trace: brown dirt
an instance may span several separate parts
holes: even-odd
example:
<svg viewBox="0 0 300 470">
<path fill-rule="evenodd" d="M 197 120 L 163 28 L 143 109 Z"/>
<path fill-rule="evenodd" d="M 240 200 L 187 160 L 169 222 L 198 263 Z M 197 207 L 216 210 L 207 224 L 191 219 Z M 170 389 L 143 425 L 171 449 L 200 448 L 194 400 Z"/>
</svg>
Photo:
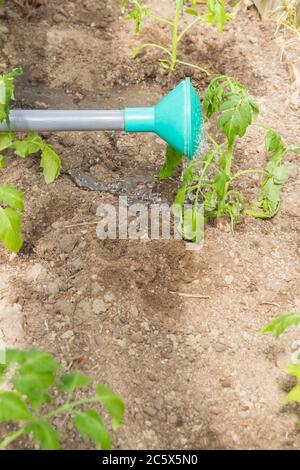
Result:
<svg viewBox="0 0 300 470">
<path fill-rule="evenodd" d="M 291 178 L 285 188 L 280 214 L 270 221 L 244 220 L 232 235 L 226 226 L 208 227 L 205 247 L 199 252 L 187 252 L 183 242 L 99 241 L 93 226 L 81 226 L 76 223 L 95 221 L 96 206 L 103 201 L 118 202 L 114 196 L 80 190 L 67 174 L 68 170 L 84 166 L 87 159 L 92 162 L 91 174 L 104 181 L 123 178 L 137 173 L 148 179 L 157 169 L 163 160 L 164 144 L 149 135 L 131 136 L 119 133 L 45 135 L 63 159 L 63 174 L 53 185 L 45 186 L 35 157 L 22 161 L 10 158 L 1 178 L 5 182 L 17 185 L 24 190 L 26 202 L 25 245 L 18 257 L 1 249 L 0 324 L 10 345 L 31 346 L 50 351 L 69 369 L 91 374 L 97 382 L 106 382 L 124 398 L 127 410 L 125 424 L 113 438 L 116 449 L 216 449 L 299 449 L 300 436 L 294 411 L 281 406 L 289 384 L 281 367 L 290 360 L 291 349 L 300 349 L 296 331 L 291 332 L 279 343 L 258 335 L 258 330 L 276 315 L 300 308 L 299 217 L 299 166 L 295 155 L 287 158 Z M 94 0 L 44 1 L 23 10 L 12 2 L 2 11 L 0 33 L 3 43 L 0 53 L 1 68 L 22 65 L 25 72 L 17 87 L 18 106 L 85 108 L 133 106 L 154 103 L 191 70 L 180 68 L 170 82 L 149 53 L 135 63 L 129 59 L 134 42 L 132 25 L 120 20 L 117 0 L 102 2 Z M 233 75 L 245 84 L 261 107 L 262 119 L 280 130 L 289 143 L 299 140 L 299 112 L 289 102 L 290 86 L 287 70 L 280 61 L 279 50 L 270 25 L 260 22 L 255 10 L 250 10 L 228 25 L 222 35 L 209 28 L 200 28 L 183 43 L 183 57 L 213 71 Z M 265 158 L 260 131 L 252 129 L 239 147 L 237 167 L 263 164 Z M 68 431 L 63 433 L 64 448 L 88 448 L 67 423 Z M 149 25 L 142 36 L 166 42 L 166 30 Z M 257 181 L 249 179 L 244 182 L 243 190 L 251 199 L 257 195 Z M 192 73 L 193 82 L 202 96 L 208 80 L 198 73 Z M 154 188 L 167 200 L 174 193 L 174 185 L 164 183 Z M 181 297 L 169 291 L 208 295 L 207 299 Z M 151 3 L 167 10 L 170 1 L 155 1 Z M 103 299 L 102 313 L 96 313 L 94 302 Z"/>
</svg>

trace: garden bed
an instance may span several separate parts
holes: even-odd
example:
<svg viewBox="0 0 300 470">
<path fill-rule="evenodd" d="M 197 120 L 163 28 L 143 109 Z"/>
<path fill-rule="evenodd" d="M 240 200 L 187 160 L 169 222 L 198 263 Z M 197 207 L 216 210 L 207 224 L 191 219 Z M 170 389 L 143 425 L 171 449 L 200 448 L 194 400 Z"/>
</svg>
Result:
<svg viewBox="0 0 300 470">
<path fill-rule="evenodd" d="M 183 241 L 100 241 L 96 236 L 97 206 L 102 202 L 119 203 L 114 195 L 84 190 L 76 186 L 69 171 L 80 168 L 99 181 L 123 180 L 138 175 L 149 199 L 157 193 L 162 201 L 171 201 L 176 189 L 176 181 L 149 183 L 162 162 L 165 145 L 152 135 L 129 135 L 105 132 L 85 134 L 47 134 L 46 139 L 62 157 L 63 175 L 49 187 L 44 184 L 37 159 L 18 160 L 11 158 L 3 174 L 4 181 L 24 189 L 26 212 L 24 225 L 25 243 L 19 256 L 0 249 L 0 325 L 11 345 L 39 348 L 53 353 L 70 370 L 79 370 L 110 386 L 123 397 L 126 404 L 125 424 L 114 437 L 114 448 L 183 449 L 299 448 L 300 436 L 294 409 L 281 408 L 284 395 L 291 385 L 281 367 L 289 361 L 291 343 L 295 350 L 300 347 L 292 331 L 279 343 L 258 334 L 259 329 L 278 314 L 300 309 L 299 186 L 300 170 L 297 155 L 289 154 L 287 160 L 290 173 L 279 214 L 269 222 L 243 218 L 232 235 L 228 224 L 208 225 L 203 250 L 188 252 Z M 24 10 L 12 3 L 4 8 L 0 24 L 0 36 L 6 39 L 0 53 L 0 66 L 4 69 L 20 65 L 26 73 L 17 81 L 17 104 L 22 107 L 115 108 L 153 104 L 187 74 L 202 97 L 209 79 L 199 72 L 180 67 L 169 81 L 151 53 L 134 62 L 129 58 L 136 41 L 132 33 L 133 26 L 121 20 L 118 1 L 99 2 L 95 0 L 59 2 L 38 1 L 39 7 Z M 208 27 L 201 27 L 187 37 L 183 45 L 185 60 L 199 64 L 213 72 L 231 75 L 243 83 L 260 106 L 264 121 L 279 130 L 288 142 L 298 142 L 300 133 L 300 111 L 289 99 L 291 88 L 288 71 L 282 62 L 272 25 L 261 22 L 254 8 L 226 25 L 223 35 Z M 238 167 L 264 166 L 265 159 L 260 130 L 252 129 L 239 147 Z M 142 34 L 147 39 L 167 40 L 165 27 L 153 28 L 149 22 Z M 65 449 L 84 447 L 74 430 L 62 436 Z M 257 181 L 247 178 L 239 188 L 251 199 L 257 191 Z M 156 10 L 167 14 L 170 1 L 153 0 Z"/>
</svg>

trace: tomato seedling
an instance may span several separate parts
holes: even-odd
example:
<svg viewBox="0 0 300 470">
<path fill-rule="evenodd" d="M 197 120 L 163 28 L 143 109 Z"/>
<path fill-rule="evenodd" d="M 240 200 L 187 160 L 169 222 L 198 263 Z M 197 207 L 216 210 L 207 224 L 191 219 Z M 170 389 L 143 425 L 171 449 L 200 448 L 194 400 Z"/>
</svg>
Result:
<svg viewBox="0 0 300 470">
<path fill-rule="evenodd" d="M 14 133 L 8 132 L 0 132 L 0 152 L 5 150 L 12 149 L 15 155 L 22 158 L 25 158 L 32 154 L 41 153 L 41 159 L 40 164 L 42 168 L 45 181 L 48 184 L 52 183 L 59 175 L 61 170 L 61 160 L 50 145 L 45 143 L 41 137 L 35 133 L 31 133 L 21 141 Z M 18 189 L 10 185 L 0 186 L 0 240 L 4 247 L 14 252 L 18 252 L 21 249 L 23 242 L 21 235 L 21 224 L 24 213 L 24 204 L 22 192 Z M 6 121 L 9 129 L 9 114 L 11 102 L 14 98 L 14 79 L 22 73 L 21 69 L 17 68 L 8 73 L 0 75 L 0 122 Z M 0 168 L 3 168 L 5 164 L 4 156 L 0 154 Z"/>
<path fill-rule="evenodd" d="M 273 335 L 278 340 L 284 332 L 289 328 L 300 325 L 300 313 L 288 313 L 277 318 L 271 322 L 265 327 L 260 330 L 260 333 L 263 334 L 269 333 Z M 300 363 L 296 363 L 288 365 L 284 368 L 285 372 L 293 376 L 297 379 L 297 383 L 288 393 L 285 398 L 285 404 L 291 403 L 300 403 Z M 300 360 L 300 353 L 298 356 L 298 360 Z M 300 425 L 300 420 L 298 424 Z"/>
<path fill-rule="evenodd" d="M 188 66 L 209 74 L 207 70 L 195 64 L 184 62 L 178 56 L 178 49 L 183 39 L 188 32 L 198 24 L 202 22 L 207 24 L 216 26 L 220 32 L 223 31 L 225 22 L 233 18 L 233 14 L 226 11 L 226 0 L 206 0 L 206 10 L 202 15 L 196 7 L 199 2 L 196 0 L 186 1 L 188 0 L 174 0 L 174 6 L 173 19 L 165 18 L 156 14 L 152 13 L 151 8 L 143 3 L 143 0 L 121 0 L 121 9 L 125 20 L 133 20 L 135 23 L 135 32 L 138 37 L 143 19 L 147 17 L 162 24 L 167 25 L 170 30 L 170 37 L 171 43 L 169 47 L 165 47 L 159 44 L 153 43 L 143 43 L 134 49 L 132 56 L 134 60 L 142 50 L 152 48 L 156 49 L 163 53 L 164 56 L 158 60 L 162 67 L 168 70 L 170 76 L 173 73 L 177 65 L 183 65 Z M 193 16 L 194 19 L 185 25 L 182 19 L 186 16 Z"/>
<path fill-rule="evenodd" d="M 180 229 L 184 239 L 194 241 L 199 238 L 197 232 L 188 230 L 188 235 L 184 229 L 186 217 L 188 228 L 191 224 L 191 216 L 194 227 L 199 217 L 199 206 L 203 206 L 205 221 L 221 217 L 229 217 L 233 230 L 234 222 L 238 222 L 243 214 L 263 219 L 269 219 L 276 215 L 279 208 L 283 186 L 288 177 L 288 169 L 283 160 L 289 151 L 300 154 L 300 146 L 287 146 L 280 135 L 273 129 L 255 120 L 260 111 L 256 103 L 252 100 L 244 86 L 232 78 L 225 76 L 217 76 L 211 82 L 204 95 L 204 108 L 206 115 L 206 129 L 205 134 L 209 147 L 200 158 L 190 163 L 183 172 L 182 184 L 175 198 L 173 209 L 174 214 L 180 218 Z M 268 157 L 265 169 L 253 168 L 233 172 L 232 167 L 237 139 L 243 137 L 251 123 L 266 130 L 265 145 Z M 235 183 L 239 178 L 253 174 L 262 175 L 262 181 L 259 193 L 258 203 L 245 208 L 244 197 L 235 187 Z M 175 151 L 168 149 L 164 166 L 158 174 L 158 178 L 162 179 L 172 176 L 176 168 L 183 160 L 176 154 L 172 160 Z M 207 129 L 211 121 L 217 115 L 217 131 L 226 138 L 215 139 Z M 192 213 L 185 214 L 184 205 L 187 200 L 192 201 L 193 207 Z"/>
<path fill-rule="evenodd" d="M 60 366 L 51 354 L 33 349 L 29 350 L 9 349 L 6 352 L 5 364 L 0 364 L 0 423 L 12 423 L 17 425 L 18 429 L 8 434 L 0 443 L 0 449 L 4 449 L 21 436 L 27 436 L 39 444 L 42 450 L 56 450 L 60 448 L 60 435 L 52 423 L 57 416 L 64 415 L 72 416 L 75 427 L 83 439 L 90 439 L 98 449 L 107 450 L 111 449 L 111 437 L 102 418 L 96 409 L 100 404 L 111 418 L 111 426 L 114 431 L 122 425 L 124 414 L 124 403 L 107 385 L 99 384 L 92 395 L 87 396 L 83 391 L 91 386 L 92 380 L 89 376 L 78 373 L 59 374 Z M 58 395 L 61 404 L 55 408 L 51 407 L 54 395 Z M 80 397 L 74 397 L 80 390 Z"/>
</svg>

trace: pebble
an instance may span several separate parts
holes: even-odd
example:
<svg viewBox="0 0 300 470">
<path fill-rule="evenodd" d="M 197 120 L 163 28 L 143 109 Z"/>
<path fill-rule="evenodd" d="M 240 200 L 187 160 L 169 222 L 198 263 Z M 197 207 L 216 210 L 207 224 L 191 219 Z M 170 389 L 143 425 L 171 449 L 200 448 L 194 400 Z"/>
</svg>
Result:
<svg viewBox="0 0 300 470">
<path fill-rule="evenodd" d="M 70 339 L 74 337 L 74 334 L 72 330 L 67 330 L 66 332 L 61 335 L 61 338 L 66 340 Z"/>
<path fill-rule="evenodd" d="M 104 300 L 100 299 L 94 299 L 92 307 L 93 313 L 98 314 L 105 313 L 108 308 L 109 307 L 105 304 Z"/>
<path fill-rule="evenodd" d="M 59 283 L 55 281 L 52 281 L 51 283 L 50 281 L 46 287 L 46 292 L 51 295 L 56 295 L 58 294 L 60 289 L 59 287 Z"/>
<path fill-rule="evenodd" d="M 145 409 L 145 413 L 150 416 L 153 417 L 157 414 L 156 408 L 155 410 L 154 408 L 150 406 L 146 406 Z"/>
<path fill-rule="evenodd" d="M 55 313 L 59 313 L 65 316 L 69 316 L 73 314 L 75 310 L 75 304 L 67 300 L 58 300 L 53 306 L 53 310 Z"/>
<path fill-rule="evenodd" d="M 225 388 L 230 388 L 232 385 L 232 379 L 229 377 L 221 377 L 219 380 L 221 385 Z"/>
<path fill-rule="evenodd" d="M 215 351 L 218 352 L 223 352 L 227 349 L 225 345 L 222 343 L 216 343 L 214 346 Z"/>
<path fill-rule="evenodd" d="M 78 241 L 78 239 L 77 235 L 70 234 L 66 234 L 62 236 L 61 236 L 59 240 L 59 245 L 61 249 L 64 253 L 68 253 L 72 252 L 74 248 Z"/>
</svg>

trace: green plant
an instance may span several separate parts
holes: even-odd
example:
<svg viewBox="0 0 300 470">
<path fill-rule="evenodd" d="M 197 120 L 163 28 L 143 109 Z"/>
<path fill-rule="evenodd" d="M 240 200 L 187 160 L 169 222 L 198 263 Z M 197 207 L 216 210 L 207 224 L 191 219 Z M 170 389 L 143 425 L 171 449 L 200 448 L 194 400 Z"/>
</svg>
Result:
<svg viewBox="0 0 300 470">
<path fill-rule="evenodd" d="M 6 353 L 6 363 L 0 365 L 0 423 L 12 423 L 19 428 L 7 435 L 0 443 L 0 449 L 4 449 L 18 438 L 25 435 L 39 443 L 42 449 L 53 450 L 60 448 L 59 434 L 52 423 L 53 419 L 60 415 L 71 415 L 74 421 L 74 425 L 83 439 L 90 439 L 96 447 L 104 450 L 111 449 L 111 437 L 105 426 L 102 418 L 94 407 L 101 405 L 111 418 L 111 423 L 114 430 L 122 424 L 124 412 L 124 405 L 121 399 L 116 395 L 105 385 L 97 385 L 95 393 L 89 397 L 82 391 L 91 385 L 91 377 L 79 373 L 57 374 L 60 367 L 51 354 L 33 349 L 26 351 L 18 349 L 8 349 Z M 53 397 L 58 395 L 60 404 L 57 408 L 51 408 Z M 78 398 L 74 400 L 74 394 L 81 392 Z"/>
<path fill-rule="evenodd" d="M 206 123 L 205 140 L 209 143 L 209 147 L 200 158 L 190 163 L 183 172 L 182 184 L 175 198 L 173 209 L 174 214 L 180 218 L 180 230 L 184 239 L 192 241 L 199 240 L 200 235 L 195 228 L 201 219 L 201 212 L 206 220 L 222 217 L 229 217 L 233 229 L 234 222 L 238 222 L 243 214 L 264 219 L 271 218 L 278 212 L 283 185 L 288 177 L 288 168 L 283 161 L 288 151 L 300 154 L 300 146 L 287 146 L 280 135 L 273 129 L 262 123 L 254 122 L 260 110 L 257 105 L 250 97 L 244 86 L 232 78 L 225 76 L 217 76 L 211 82 L 205 93 L 203 106 L 206 114 L 205 125 Z M 266 130 L 265 143 L 268 159 L 265 169 L 253 168 L 233 172 L 232 169 L 236 142 L 238 138 L 242 138 L 252 123 Z M 245 175 L 257 174 L 262 175 L 262 183 L 260 188 L 258 204 L 246 208 L 243 195 L 235 187 L 235 182 Z M 175 172 L 174 161 L 179 165 L 182 160 L 177 155 L 173 162 L 169 148 L 163 170 L 158 174 L 159 178 L 169 177 Z M 225 137 L 215 138 L 207 131 L 212 119 L 217 116 L 216 126 L 218 133 Z M 186 201 L 192 202 L 193 208 L 186 213 L 184 207 Z M 188 231 L 184 230 L 187 222 Z M 203 205 L 204 213 L 200 209 Z"/>
<path fill-rule="evenodd" d="M 41 159 L 40 164 L 43 170 L 44 179 L 47 184 L 51 183 L 59 176 L 61 169 L 61 162 L 59 157 L 50 145 L 45 143 L 42 138 L 35 133 L 31 133 L 21 141 L 13 132 L 0 132 L 0 152 L 5 150 L 12 149 L 15 155 L 22 158 L 25 158 L 32 154 L 41 153 Z M 24 204 L 22 191 L 7 184 L 0 187 L 0 240 L 6 248 L 14 252 L 19 252 L 23 242 L 21 235 L 21 224 L 24 213 Z M 11 102 L 14 98 L 14 78 L 19 76 L 23 71 L 18 68 L 10 72 L 0 75 L 0 122 L 6 121 L 8 129 L 10 125 L 9 120 L 9 114 Z M 0 168 L 4 167 L 5 161 L 4 156 L 0 154 Z"/>
<path fill-rule="evenodd" d="M 135 20 L 135 25 L 136 35 L 139 35 L 142 21 L 146 17 L 168 26 L 170 29 L 171 44 L 169 48 L 163 46 L 155 43 L 144 43 L 134 49 L 133 58 L 137 57 L 141 50 L 152 48 L 158 49 L 165 57 L 159 60 L 160 64 L 169 71 L 169 75 L 173 73 L 177 64 L 191 67 L 203 71 L 208 74 L 206 70 L 197 65 L 185 62 L 178 58 L 178 48 L 184 37 L 188 32 L 200 22 L 216 26 L 220 32 L 223 30 L 225 22 L 233 18 L 233 15 L 226 11 L 226 0 L 206 0 L 206 11 L 202 15 L 196 7 L 199 1 L 195 0 L 188 1 L 186 0 L 174 0 L 174 12 L 172 20 L 153 14 L 149 6 L 143 4 L 143 0 L 121 0 L 121 10 L 124 15 L 125 20 Z M 185 15 L 191 15 L 195 18 L 186 26 L 182 23 L 182 17 Z"/>
<path fill-rule="evenodd" d="M 295 326 L 300 325 L 300 313 L 288 313 L 277 318 L 260 330 L 261 334 L 271 333 L 277 340 L 288 328 Z M 288 393 L 285 398 L 285 404 L 292 402 L 296 403 L 300 403 L 300 363 L 295 364 L 291 364 L 285 367 L 285 372 L 295 377 L 298 381 L 296 385 Z M 300 353 L 298 356 L 298 360 L 300 360 Z"/>
</svg>

